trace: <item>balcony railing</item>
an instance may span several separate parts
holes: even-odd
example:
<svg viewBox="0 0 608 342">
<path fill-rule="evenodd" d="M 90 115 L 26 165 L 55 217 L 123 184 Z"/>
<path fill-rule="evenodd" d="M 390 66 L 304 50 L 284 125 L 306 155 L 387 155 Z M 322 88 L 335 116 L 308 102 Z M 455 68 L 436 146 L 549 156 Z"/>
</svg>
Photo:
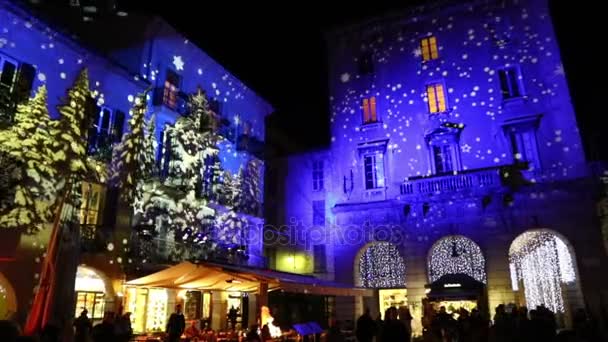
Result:
<svg viewBox="0 0 608 342">
<path fill-rule="evenodd" d="M 482 188 L 497 188 L 502 185 L 501 181 L 500 168 L 496 167 L 497 168 L 481 169 L 466 171 L 462 171 L 455 174 L 411 178 L 404 181 L 400 187 L 400 192 L 402 196 L 411 196 L 435 194 L 450 193 L 466 190 L 472 190 Z"/>
</svg>

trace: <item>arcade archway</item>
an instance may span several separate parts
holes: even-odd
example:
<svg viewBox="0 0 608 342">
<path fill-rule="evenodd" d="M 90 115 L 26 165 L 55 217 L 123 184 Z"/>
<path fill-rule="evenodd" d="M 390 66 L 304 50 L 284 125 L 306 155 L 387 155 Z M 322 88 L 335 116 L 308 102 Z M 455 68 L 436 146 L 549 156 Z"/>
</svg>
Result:
<svg viewBox="0 0 608 342">
<path fill-rule="evenodd" d="M 377 302 L 373 303 L 371 302 L 365 303 L 366 307 L 370 308 L 375 316 L 378 312 L 383 314 L 387 308 L 392 307 L 400 308 L 408 305 L 406 285 L 405 263 L 403 258 L 397 247 L 393 244 L 388 242 L 372 242 L 361 248 L 355 259 L 355 285 L 361 287 L 373 288 L 378 289 L 378 293 Z"/>
<path fill-rule="evenodd" d="M 568 315 L 575 308 L 583 307 L 582 293 L 580 289 L 574 252 L 568 241 L 557 232 L 546 229 L 539 229 L 526 231 L 513 240 L 509 250 L 509 257 L 513 291 L 522 291 L 526 306 L 530 309 L 543 305 L 555 313 Z"/>
<path fill-rule="evenodd" d="M 78 266 L 77 271 L 75 285 L 74 287 L 76 298 L 75 317 L 78 317 L 82 310 L 85 309 L 88 311 L 88 317 L 94 322 L 99 322 L 103 317 L 108 291 L 111 291 L 106 284 L 106 279 L 104 275 L 97 271 L 89 267 L 82 266 Z"/>
<path fill-rule="evenodd" d="M 478 281 L 485 284 L 487 280 L 485 266 L 485 259 L 480 247 L 472 240 L 462 235 L 451 235 L 442 238 L 436 242 L 431 248 L 428 255 L 428 272 L 429 282 L 432 283 L 438 280 L 445 275 L 458 274 L 465 274 Z"/>
<path fill-rule="evenodd" d="M 356 284 L 358 286 L 370 288 L 396 288 L 405 287 L 406 283 L 405 270 L 405 262 L 398 249 L 394 244 L 387 242 L 374 242 L 363 247 L 360 251 L 355 261 L 356 265 L 355 269 L 358 273 Z"/>
<path fill-rule="evenodd" d="M 13 288 L 8 280 L 4 276 L 1 272 L 0 275 L 0 320 L 10 319 L 13 314 L 17 312 L 17 305 L 16 296 Z"/>
</svg>

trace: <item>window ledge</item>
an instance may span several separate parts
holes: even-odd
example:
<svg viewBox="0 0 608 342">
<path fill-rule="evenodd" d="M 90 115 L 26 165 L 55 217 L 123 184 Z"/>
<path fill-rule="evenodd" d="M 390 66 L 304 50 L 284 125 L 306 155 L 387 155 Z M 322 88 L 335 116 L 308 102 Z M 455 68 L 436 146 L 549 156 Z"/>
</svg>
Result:
<svg viewBox="0 0 608 342">
<path fill-rule="evenodd" d="M 378 129 L 382 127 L 382 122 L 380 121 L 375 121 L 377 122 L 364 123 L 360 126 L 360 130 L 363 131 L 373 130 Z"/>
<path fill-rule="evenodd" d="M 502 102 L 502 106 L 505 107 L 511 106 L 525 104 L 523 103 L 527 102 L 528 97 L 524 95 L 521 96 L 506 98 L 507 99 L 503 98 Z"/>
</svg>

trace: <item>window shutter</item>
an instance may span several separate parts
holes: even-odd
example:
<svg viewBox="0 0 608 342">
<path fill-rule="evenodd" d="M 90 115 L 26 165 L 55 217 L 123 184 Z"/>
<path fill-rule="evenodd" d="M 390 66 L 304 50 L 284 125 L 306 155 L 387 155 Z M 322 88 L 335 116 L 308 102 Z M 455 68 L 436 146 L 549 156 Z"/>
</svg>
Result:
<svg viewBox="0 0 608 342">
<path fill-rule="evenodd" d="M 2 65 L 2 69 L 0 75 L 0 84 L 7 87 L 11 89 L 14 83 L 16 73 L 17 69 L 17 65 L 10 61 L 7 60 L 6 59 Z"/>
<path fill-rule="evenodd" d="M 36 70 L 31 64 L 23 63 L 19 66 L 19 71 L 17 76 L 17 80 L 13 91 L 15 99 L 17 103 L 21 103 L 26 101 L 30 98 L 33 82 L 36 74 Z"/>
<path fill-rule="evenodd" d="M 125 113 L 119 110 L 114 111 L 114 115 L 112 127 L 112 134 L 113 142 L 119 142 L 122 138 L 124 128 L 125 118 Z"/>
</svg>

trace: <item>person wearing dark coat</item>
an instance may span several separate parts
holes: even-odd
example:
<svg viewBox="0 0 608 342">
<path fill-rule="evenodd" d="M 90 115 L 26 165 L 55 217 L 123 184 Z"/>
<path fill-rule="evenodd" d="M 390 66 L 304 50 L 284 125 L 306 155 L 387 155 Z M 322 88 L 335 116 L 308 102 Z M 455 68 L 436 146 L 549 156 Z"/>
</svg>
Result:
<svg viewBox="0 0 608 342">
<path fill-rule="evenodd" d="M 398 312 L 396 308 L 392 307 L 387 309 L 385 313 L 385 319 L 383 329 L 380 336 L 380 342 L 386 342 L 407 341 L 407 329 L 403 323 L 398 318 Z"/>
<path fill-rule="evenodd" d="M 104 315 L 103 321 L 95 326 L 92 331 L 92 337 L 94 342 L 98 342 L 115 341 L 116 337 L 115 331 L 114 314 L 113 312 L 106 312 Z"/>
<path fill-rule="evenodd" d="M 377 326 L 370 314 L 369 308 L 366 308 L 364 314 L 357 319 L 356 326 L 356 337 L 359 342 L 371 342 L 376 334 L 377 332 Z"/>
<path fill-rule="evenodd" d="M 75 333 L 74 338 L 75 342 L 88 342 L 89 337 L 92 331 L 93 327 L 91 322 L 87 315 L 88 311 L 85 309 L 83 309 L 79 317 L 75 320 L 73 324 L 75 328 Z"/>
<path fill-rule="evenodd" d="M 184 316 L 182 312 L 181 305 L 178 304 L 174 313 L 172 313 L 168 321 L 166 330 L 168 337 L 168 342 L 178 342 L 185 329 L 185 320 Z"/>
</svg>

